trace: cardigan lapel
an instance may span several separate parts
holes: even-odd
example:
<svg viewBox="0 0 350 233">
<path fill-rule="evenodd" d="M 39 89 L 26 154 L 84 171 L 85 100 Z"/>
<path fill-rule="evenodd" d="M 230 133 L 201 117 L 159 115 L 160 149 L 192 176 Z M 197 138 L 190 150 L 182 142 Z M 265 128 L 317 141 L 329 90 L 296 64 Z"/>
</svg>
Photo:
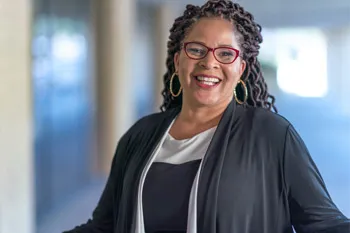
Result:
<svg viewBox="0 0 350 233">
<path fill-rule="evenodd" d="M 144 168 L 140 178 L 139 180 L 138 189 L 137 194 L 138 192 L 137 202 L 135 211 L 136 215 L 134 218 L 134 228 L 132 232 L 139 233 L 145 233 L 145 229 L 143 211 L 143 205 L 142 198 L 143 188 L 146 176 L 150 168 L 159 152 L 172 125 L 174 121 L 174 119 L 162 136 L 160 141 L 150 157 L 149 158 Z"/>
<path fill-rule="evenodd" d="M 232 100 L 226 109 L 220 121 L 217 129 L 210 144 L 202 163 L 201 170 L 199 171 L 198 192 L 196 196 L 197 198 L 196 202 L 198 203 L 197 207 L 197 232 L 192 233 L 216 233 L 216 227 L 217 201 L 221 173 L 228 143 L 231 131 L 233 125 L 236 107 L 236 102 Z"/>
<path fill-rule="evenodd" d="M 115 232 L 122 233 L 126 233 L 135 232 L 136 223 L 138 206 L 138 192 L 142 174 L 154 151 L 172 122 L 179 112 L 181 108 L 175 108 L 169 110 L 154 117 L 153 119 L 157 119 L 157 123 L 153 120 L 147 123 L 148 119 L 144 119 L 145 122 L 141 126 L 132 127 L 130 130 L 130 134 L 134 136 L 128 149 L 128 158 L 127 169 L 123 177 L 119 177 L 124 184 L 122 189 L 116 190 L 115 197 L 121 197 L 116 199 L 117 208 L 119 209 L 115 228 Z"/>
</svg>

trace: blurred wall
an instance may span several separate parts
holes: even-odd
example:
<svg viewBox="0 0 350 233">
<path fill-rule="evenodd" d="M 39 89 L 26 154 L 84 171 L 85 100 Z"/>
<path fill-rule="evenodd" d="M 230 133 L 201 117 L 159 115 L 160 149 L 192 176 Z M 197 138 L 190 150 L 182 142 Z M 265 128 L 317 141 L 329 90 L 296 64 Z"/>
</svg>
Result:
<svg viewBox="0 0 350 233">
<path fill-rule="evenodd" d="M 34 233 L 34 187 L 33 146 L 32 101 L 30 49 L 31 45 L 31 17 L 32 9 L 30 1 L 11 0 L 13 1 L 0 0 L 0 233 Z"/>
<path fill-rule="evenodd" d="M 339 109 L 341 113 L 350 118 L 350 77 L 349 73 L 350 61 L 350 10 L 349 13 L 349 21 L 347 25 L 343 26 L 341 25 L 336 27 L 326 28 L 325 27 L 324 32 L 327 38 L 327 62 L 328 66 L 327 69 L 328 75 L 329 91 L 328 96 L 330 100 L 330 104 Z M 350 137 L 349 140 L 350 143 Z"/>
<path fill-rule="evenodd" d="M 140 65 L 139 63 L 134 67 L 133 61 L 141 55 L 134 49 L 138 47 L 134 43 L 134 37 L 136 10 L 135 1 L 125 0 L 120 1 L 108 0 L 103 1 L 94 1 L 94 5 L 96 49 L 96 82 L 97 98 L 98 150 L 99 164 L 101 169 L 107 174 L 110 169 L 112 159 L 119 139 L 125 132 L 135 121 L 135 90 L 135 84 L 138 80 L 133 75 Z"/>
<path fill-rule="evenodd" d="M 152 39 L 154 47 L 154 54 L 155 52 L 154 61 L 154 66 L 152 67 L 155 72 L 154 97 L 155 98 L 154 105 L 155 110 L 159 111 L 159 108 L 163 102 L 163 98 L 161 93 L 164 88 L 163 77 L 166 72 L 167 47 L 167 43 L 169 39 L 170 31 L 175 19 L 179 15 L 180 9 L 179 5 L 174 2 L 167 2 L 162 4 L 154 5 L 153 8 L 154 21 L 147 27 L 153 27 L 155 31 Z"/>
</svg>

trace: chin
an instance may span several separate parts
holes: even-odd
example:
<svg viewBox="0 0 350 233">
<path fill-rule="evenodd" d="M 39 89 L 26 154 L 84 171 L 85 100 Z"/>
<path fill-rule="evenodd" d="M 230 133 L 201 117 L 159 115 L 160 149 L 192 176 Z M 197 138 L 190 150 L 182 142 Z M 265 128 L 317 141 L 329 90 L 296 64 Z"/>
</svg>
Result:
<svg viewBox="0 0 350 233">
<path fill-rule="evenodd" d="M 187 102 L 190 106 L 197 107 L 213 107 L 222 105 L 226 105 L 230 102 L 231 102 L 233 96 L 228 96 L 224 95 L 218 91 L 210 91 L 197 90 L 193 91 L 188 91 L 185 93 L 192 93 L 189 95 L 185 95 L 183 96 L 184 100 L 184 102 Z"/>
<path fill-rule="evenodd" d="M 219 100 L 215 98 L 216 99 L 212 98 L 194 98 L 194 101 L 193 101 L 196 106 L 203 107 L 210 107 L 219 105 L 223 101 L 219 101 Z"/>
</svg>

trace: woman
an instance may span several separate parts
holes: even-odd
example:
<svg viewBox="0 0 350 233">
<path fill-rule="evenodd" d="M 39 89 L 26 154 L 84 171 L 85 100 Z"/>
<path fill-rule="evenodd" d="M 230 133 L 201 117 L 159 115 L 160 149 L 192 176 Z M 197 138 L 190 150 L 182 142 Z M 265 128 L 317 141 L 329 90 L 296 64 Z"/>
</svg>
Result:
<svg viewBox="0 0 350 233">
<path fill-rule="evenodd" d="M 302 140 L 289 122 L 271 111 L 275 110 L 274 97 L 268 94 L 257 56 L 262 39 L 260 26 L 254 22 L 252 15 L 234 2 L 222 0 L 212 0 L 200 7 L 188 5 L 183 15 L 175 20 L 168 44 L 167 72 L 164 76 L 164 102 L 161 108 L 162 112 L 148 116 L 138 121 L 119 141 L 105 189 L 91 220 L 69 232 L 94 233 L 154 233 L 158 232 L 219 233 L 272 233 L 293 232 L 292 227 L 298 232 L 350 232 L 350 222 L 337 208 L 330 198 L 323 181 Z"/>
</svg>

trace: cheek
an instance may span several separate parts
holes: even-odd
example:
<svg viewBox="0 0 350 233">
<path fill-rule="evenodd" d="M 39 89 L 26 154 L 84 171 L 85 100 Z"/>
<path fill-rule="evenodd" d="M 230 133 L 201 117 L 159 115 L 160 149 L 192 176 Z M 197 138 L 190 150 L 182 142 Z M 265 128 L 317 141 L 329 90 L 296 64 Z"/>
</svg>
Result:
<svg viewBox="0 0 350 233">
<path fill-rule="evenodd" d="M 239 70 L 239 66 L 235 65 L 234 65 L 230 67 L 228 67 L 225 69 L 223 69 L 223 70 L 228 82 L 231 83 L 237 83 L 238 79 L 239 81 L 240 75 Z"/>
<path fill-rule="evenodd" d="M 189 76 L 192 71 L 193 73 L 193 71 L 196 66 L 196 61 L 187 59 L 188 58 L 181 58 L 179 65 L 179 72 L 183 79 Z"/>
</svg>

